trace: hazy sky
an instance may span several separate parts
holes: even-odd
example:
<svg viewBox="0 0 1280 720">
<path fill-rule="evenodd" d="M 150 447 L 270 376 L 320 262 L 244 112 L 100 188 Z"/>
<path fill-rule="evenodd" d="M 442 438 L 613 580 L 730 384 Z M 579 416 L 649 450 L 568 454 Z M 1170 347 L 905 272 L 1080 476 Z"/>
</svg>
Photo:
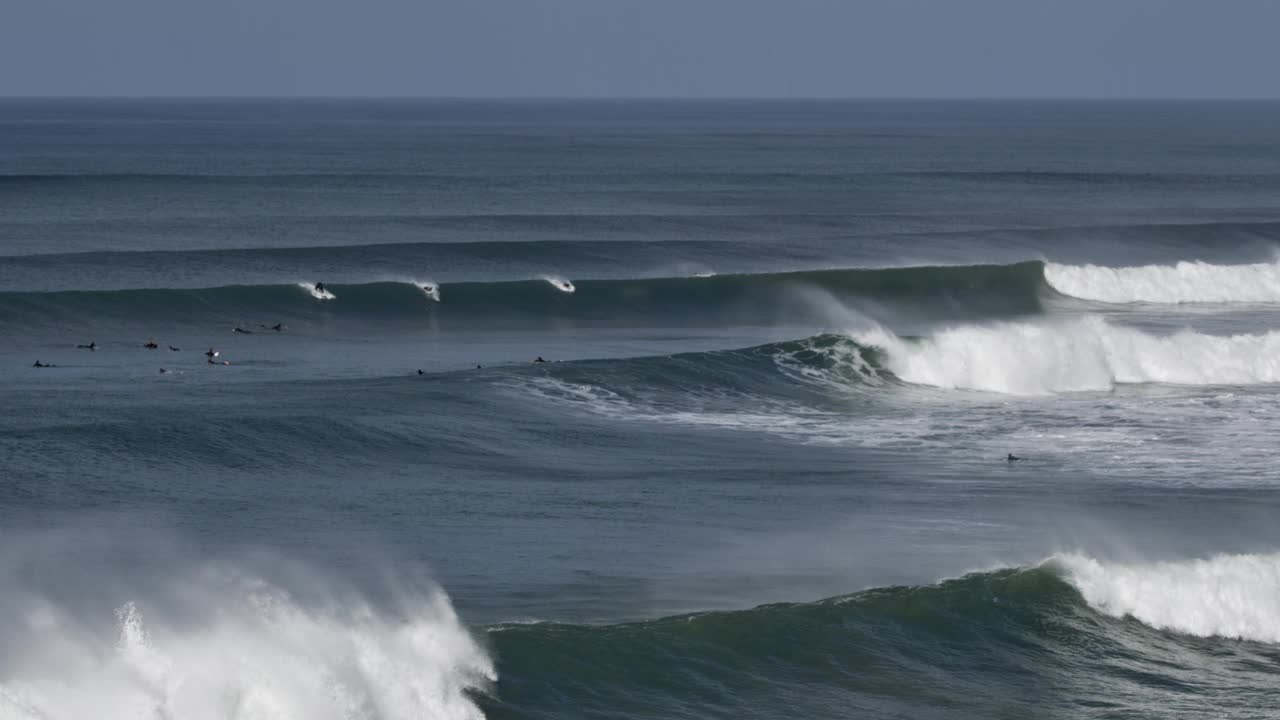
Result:
<svg viewBox="0 0 1280 720">
<path fill-rule="evenodd" d="M 200 0 L 5 0 L 0 3 L 0 95 L 604 96 L 781 97 L 871 96 L 878 97 L 1066 96 L 1115 97 L 1280 97 L 1280 0 Z"/>
</svg>

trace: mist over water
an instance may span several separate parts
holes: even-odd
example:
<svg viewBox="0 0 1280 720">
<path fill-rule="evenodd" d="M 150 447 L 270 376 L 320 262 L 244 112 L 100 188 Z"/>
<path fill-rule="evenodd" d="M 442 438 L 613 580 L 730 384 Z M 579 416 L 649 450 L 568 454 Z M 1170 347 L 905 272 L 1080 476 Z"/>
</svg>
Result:
<svg viewBox="0 0 1280 720">
<path fill-rule="evenodd" d="M 0 158 L 0 617 L 0 718 L 313 718 L 1256 717 L 1275 705 L 1280 636 L 1280 497 L 1275 493 L 1280 382 L 1278 112 L 1272 104 L 946 103 L 569 103 L 0 101 Z"/>
</svg>

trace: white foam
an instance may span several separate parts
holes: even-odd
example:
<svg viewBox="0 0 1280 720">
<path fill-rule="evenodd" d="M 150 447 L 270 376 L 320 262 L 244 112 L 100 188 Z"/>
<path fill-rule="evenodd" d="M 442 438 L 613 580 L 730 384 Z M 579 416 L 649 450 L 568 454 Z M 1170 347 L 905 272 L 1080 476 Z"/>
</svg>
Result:
<svg viewBox="0 0 1280 720">
<path fill-rule="evenodd" d="M 549 283 L 558 290 L 567 293 L 574 293 L 576 289 L 572 282 L 564 278 L 555 276 L 543 276 L 542 279 Z"/>
<path fill-rule="evenodd" d="M 1063 321 L 1012 322 L 951 327 L 919 340 L 905 340 L 879 327 L 852 335 L 861 344 L 883 349 L 888 369 L 905 382 L 948 389 L 967 389 L 1018 395 L 1041 395 L 1065 392 L 1108 390 L 1121 383 L 1160 383 L 1187 385 L 1245 385 L 1280 382 L 1280 332 L 1218 336 L 1187 330 L 1163 336 L 1112 324 L 1096 316 Z"/>
<path fill-rule="evenodd" d="M 296 284 L 317 300 L 335 300 L 337 296 L 327 290 L 317 290 L 314 284 L 310 283 L 303 283 L 301 282 Z"/>
<path fill-rule="evenodd" d="M 1077 588 L 1091 607 L 1114 617 L 1131 617 L 1154 628 L 1203 637 L 1215 636 L 1280 644 L 1280 553 L 1265 554 L 1218 555 L 1205 559 L 1144 564 L 1122 564 L 1106 563 L 1078 554 L 1057 555 L 1047 562 L 1064 570 L 1066 579 Z"/>
<path fill-rule="evenodd" d="M 414 280 L 413 284 L 421 290 L 428 298 L 437 302 L 441 302 L 441 295 L 439 285 L 431 281 L 424 281 Z"/>
<path fill-rule="evenodd" d="M 0 719 L 51 720 L 174 718 L 189 720 L 334 720 L 354 718 L 478 720 L 484 717 L 467 693 L 485 687 L 496 678 L 493 665 L 456 617 L 446 597 L 438 592 L 405 599 L 403 611 L 392 614 L 348 597 L 327 607 L 311 607 L 262 580 L 240 577 L 228 587 L 176 588 L 214 606 L 174 618 L 152 617 L 142 598 L 96 614 L 66 610 L 45 599 L 26 603 L 26 610 L 8 618 L 10 633 L 24 625 L 31 641 L 0 647 Z M 98 620 L 115 621 L 115 634 L 94 625 Z"/>
<path fill-rule="evenodd" d="M 1044 272 L 1046 281 L 1057 291 L 1076 298 L 1114 303 L 1280 303 L 1280 263 L 1262 263 L 1242 265 L 1213 265 L 1197 261 L 1174 264 L 1116 268 L 1091 265 L 1064 265 L 1047 263 Z"/>
</svg>

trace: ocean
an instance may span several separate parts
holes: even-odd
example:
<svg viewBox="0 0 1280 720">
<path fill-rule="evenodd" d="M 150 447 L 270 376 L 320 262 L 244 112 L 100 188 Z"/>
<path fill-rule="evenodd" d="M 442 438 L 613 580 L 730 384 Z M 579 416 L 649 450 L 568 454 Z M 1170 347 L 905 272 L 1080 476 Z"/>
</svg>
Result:
<svg viewBox="0 0 1280 720">
<path fill-rule="evenodd" d="M 0 720 L 171 719 L 1128 718 L 1280 718 L 1280 102 L 125 100 L 0 100 Z"/>
</svg>

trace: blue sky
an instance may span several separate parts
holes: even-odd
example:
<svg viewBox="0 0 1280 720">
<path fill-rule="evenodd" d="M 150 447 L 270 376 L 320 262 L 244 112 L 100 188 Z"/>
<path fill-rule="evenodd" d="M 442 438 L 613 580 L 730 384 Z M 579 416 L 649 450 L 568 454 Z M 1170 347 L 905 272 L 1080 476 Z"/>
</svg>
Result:
<svg viewBox="0 0 1280 720">
<path fill-rule="evenodd" d="M 574 97 L 1280 97 L 1280 0 L 787 0 L 468 0 L 10 0 L 0 10 L 0 95 Z"/>
</svg>

